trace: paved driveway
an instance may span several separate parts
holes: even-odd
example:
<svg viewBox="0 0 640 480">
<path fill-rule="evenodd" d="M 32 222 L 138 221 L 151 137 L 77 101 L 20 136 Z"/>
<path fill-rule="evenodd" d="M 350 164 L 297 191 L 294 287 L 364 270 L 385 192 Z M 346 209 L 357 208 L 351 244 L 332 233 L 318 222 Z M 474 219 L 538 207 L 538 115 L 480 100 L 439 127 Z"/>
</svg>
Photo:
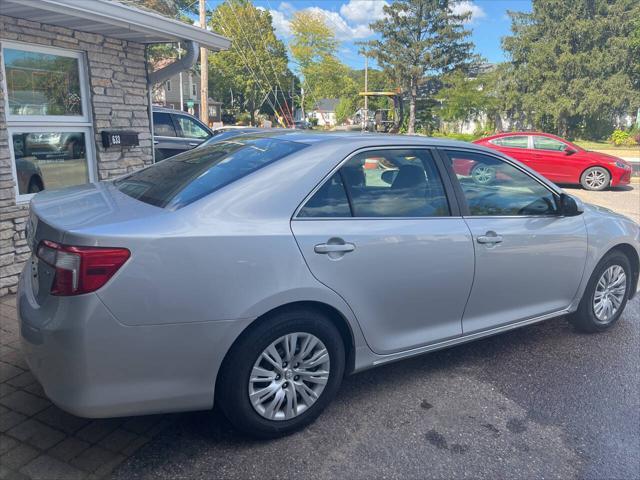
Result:
<svg viewBox="0 0 640 480">
<path fill-rule="evenodd" d="M 238 436 L 218 413 L 196 413 L 89 421 L 66 414 L 49 403 L 19 356 L 13 296 L 3 298 L 0 303 L 0 478 L 234 478 L 541 478 L 640 479 L 640 297 L 630 303 L 616 329 L 601 335 L 576 334 L 562 318 L 477 342 L 386 366 L 347 378 L 336 400 L 312 427 L 286 438 L 267 442 L 253 442 Z M 640 222 L 640 190 L 629 188 L 611 192 L 587 192 L 577 189 L 566 189 L 586 200 L 623 212 Z"/>
</svg>

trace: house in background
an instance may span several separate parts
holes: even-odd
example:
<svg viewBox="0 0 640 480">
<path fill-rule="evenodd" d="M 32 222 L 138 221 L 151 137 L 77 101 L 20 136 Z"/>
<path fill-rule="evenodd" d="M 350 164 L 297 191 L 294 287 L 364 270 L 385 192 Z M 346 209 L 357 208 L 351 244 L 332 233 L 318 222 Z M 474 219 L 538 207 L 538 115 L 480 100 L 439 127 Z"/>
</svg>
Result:
<svg viewBox="0 0 640 480">
<path fill-rule="evenodd" d="M 169 108 L 185 111 L 195 116 L 199 117 L 200 113 L 200 77 L 194 71 L 190 70 L 173 76 L 169 78 L 162 83 L 154 85 L 153 92 L 153 104 L 160 105 Z M 172 59 L 164 59 L 155 63 L 153 66 L 154 71 L 159 70 L 176 60 Z M 180 79 L 182 79 L 182 106 L 180 103 Z"/>
<path fill-rule="evenodd" d="M 308 114 L 309 120 L 313 119 L 317 119 L 317 125 L 323 127 L 333 127 L 337 125 L 336 114 L 336 109 L 339 102 L 339 99 L 334 98 L 326 99 L 321 99 L 315 104 L 313 108 Z"/>
<path fill-rule="evenodd" d="M 18 275 L 31 253 L 24 230 L 29 218 L 29 200 L 39 191 L 85 184 L 116 177 L 154 162 L 151 99 L 151 84 L 164 83 L 173 71 L 190 71 L 195 63 L 200 45 L 213 52 L 229 48 L 230 40 L 211 32 L 116 0 L 36 0 L 0 0 L 0 296 L 16 290 Z M 182 42 L 189 53 L 169 70 L 149 71 L 146 58 L 146 44 Z"/>
</svg>

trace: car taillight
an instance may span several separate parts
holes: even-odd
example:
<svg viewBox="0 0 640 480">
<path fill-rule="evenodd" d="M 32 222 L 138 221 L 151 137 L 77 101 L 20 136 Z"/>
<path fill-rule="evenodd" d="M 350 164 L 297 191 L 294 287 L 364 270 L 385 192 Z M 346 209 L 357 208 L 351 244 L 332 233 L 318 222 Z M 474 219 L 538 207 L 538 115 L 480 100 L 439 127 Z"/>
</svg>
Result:
<svg viewBox="0 0 640 480">
<path fill-rule="evenodd" d="M 63 245 L 43 239 L 38 246 L 37 251 L 38 258 L 55 269 L 55 274 L 51 290 L 51 295 L 66 296 L 75 295 L 92 292 L 100 288 L 111 278 L 130 256 L 130 250 L 122 248 L 88 247 Z"/>
</svg>

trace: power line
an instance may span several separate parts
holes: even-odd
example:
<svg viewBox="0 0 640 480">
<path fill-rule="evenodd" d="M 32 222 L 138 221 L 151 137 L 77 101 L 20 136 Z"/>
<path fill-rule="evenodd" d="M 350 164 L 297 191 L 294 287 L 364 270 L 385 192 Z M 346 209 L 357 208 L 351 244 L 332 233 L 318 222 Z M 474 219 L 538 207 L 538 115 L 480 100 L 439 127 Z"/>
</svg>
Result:
<svg viewBox="0 0 640 480">
<path fill-rule="evenodd" d="M 265 79 L 270 91 L 275 92 L 268 77 L 264 71 L 262 70 L 260 61 L 256 52 L 247 36 L 242 32 L 242 28 L 238 19 L 231 15 L 234 19 L 238 27 L 237 31 L 249 47 L 256 61 L 256 65 L 258 70 L 262 75 Z M 280 109 L 284 114 L 284 110 L 276 94 L 274 92 L 274 96 L 276 103 L 280 108 Z M 274 111 L 277 112 L 277 108 L 273 107 Z M 286 125 L 286 113 L 285 115 L 285 127 Z M 233 2 L 229 2 L 230 4 Z"/>
<path fill-rule="evenodd" d="M 274 64 L 272 56 L 269 53 L 266 41 L 261 35 L 260 37 L 266 52 L 273 71 L 275 80 L 277 85 L 284 94 L 285 90 L 280 83 L 279 77 Z M 256 15 L 253 9 L 253 5 L 247 6 L 251 12 L 257 26 L 258 22 L 259 23 Z M 285 102 L 290 118 L 293 124 L 293 116 L 290 110 L 286 101 Z M 286 116 L 286 112 L 284 112 Z M 277 92 L 276 95 L 277 98 Z"/>
</svg>

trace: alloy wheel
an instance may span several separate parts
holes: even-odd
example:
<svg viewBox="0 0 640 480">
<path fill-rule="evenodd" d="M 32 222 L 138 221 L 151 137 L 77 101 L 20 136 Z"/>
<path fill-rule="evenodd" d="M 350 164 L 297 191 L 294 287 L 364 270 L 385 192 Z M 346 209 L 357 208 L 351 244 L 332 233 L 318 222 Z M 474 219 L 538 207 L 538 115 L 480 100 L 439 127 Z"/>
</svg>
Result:
<svg viewBox="0 0 640 480">
<path fill-rule="evenodd" d="M 586 174 L 584 181 L 588 187 L 595 190 L 600 189 L 606 185 L 607 179 L 607 174 L 603 171 L 599 169 L 593 169 Z"/>
<path fill-rule="evenodd" d="M 593 311 L 598 321 L 605 324 L 611 322 L 615 316 L 623 302 L 626 294 L 626 288 L 627 284 L 625 270 L 619 265 L 612 265 L 604 271 L 597 283 L 593 299 Z"/>
<path fill-rule="evenodd" d="M 258 414 L 270 420 L 289 420 L 298 416 L 311 407 L 320 397 L 328 381 L 330 373 L 330 358 L 328 350 L 320 339 L 310 333 L 296 332 L 282 336 L 270 344 L 260 355 L 253 366 L 249 380 L 248 391 L 250 402 Z"/>
<path fill-rule="evenodd" d="M 483 164 L 479 164 L 473 169 L 472 173 L 472 177 L 476 183 L 484 185 L 491 183 L 494 179 L 496 174 L 495 168 Z"/>
</svg>

